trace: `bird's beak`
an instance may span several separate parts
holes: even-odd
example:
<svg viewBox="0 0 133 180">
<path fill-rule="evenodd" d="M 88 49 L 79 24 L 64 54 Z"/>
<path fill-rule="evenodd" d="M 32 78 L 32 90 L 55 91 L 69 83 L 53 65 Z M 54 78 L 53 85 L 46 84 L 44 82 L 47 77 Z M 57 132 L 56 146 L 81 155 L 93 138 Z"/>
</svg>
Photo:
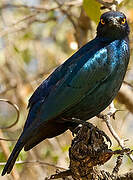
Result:
<svg viewBox="0 0 133 180">
<path fill-rule="evenodd" d="M 109 25 L 110 27 L 115 26 L 119 26 L 119 23 L 117 19 L 115 18 L 111 18 L 109 21 Z"/>
</svg>

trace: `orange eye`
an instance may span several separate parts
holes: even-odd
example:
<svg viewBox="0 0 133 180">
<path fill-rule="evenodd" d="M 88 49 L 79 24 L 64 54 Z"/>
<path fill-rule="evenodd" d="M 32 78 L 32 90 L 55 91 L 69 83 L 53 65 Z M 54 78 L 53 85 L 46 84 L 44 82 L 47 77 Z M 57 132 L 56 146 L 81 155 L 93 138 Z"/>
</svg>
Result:
<svg viewBox="0 0 133 180">
<path fill-rule="evenodd" d="M 103 26 L 105 23 L 105 22 L 102 18 L 100 21 Z"/>
<path fill-rule="evenodd" d="M 127 23 L 126 22 L 126 18 L 123 18 L 121 22 L 123 24 Z"/>
</svg>

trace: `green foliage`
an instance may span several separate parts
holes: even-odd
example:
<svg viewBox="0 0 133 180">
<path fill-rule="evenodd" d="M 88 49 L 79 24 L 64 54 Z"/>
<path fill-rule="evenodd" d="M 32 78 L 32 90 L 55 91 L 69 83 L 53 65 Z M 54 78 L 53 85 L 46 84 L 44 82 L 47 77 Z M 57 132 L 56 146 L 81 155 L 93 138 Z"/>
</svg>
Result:
<svg viewBox="0 0 133 180">
<path fill-rule="evenodd" d="M 15 45 L 13 45 L 13 47 L 16 53 L 20 53 L 20 52 L 17 46 Z"/>
<path fill-rule="evenodd" d="M 56 163 L 58 162 L 59 156 L 56 155 L 52 157 L 53 163 L 57 164 Z"/>
<path fill-rule="evenodd" d="M 62 151 L 64 152 L 68 152 L 68 151 L 70 147 L 70 145 L 66 145 L 62 147 Z"/>
<path fill-rule="evenodd" d="M 29 63 L 31 59 L 31 55 L 29 49 L 25 49 L 20 53 L 22 53 L 22 57 L 25 62 L 28 63 Z"/>
<path fill-rule="evenodd" d="M 0 158 L 1 162 L 5 162 L 6 160 L 5 155 L 4 157 L 3 152 L 0 152 Z"/>
<path fill-rule="evenodd" d="M 90 18 L 92 20 L 96 22 L 96 24 L 99 20 L 100 14 L 101 16 L 100 8 L 100 4 L 95 0 L 83 0 L 83 6 L 87 14 Z"/>
<path fill-rule="evenodd" d="M 47 148 L 45 153 L 43 154 L 44 156 L 44 158 L 50 157 L 52 152 L 51 153 L 51 149 Z"/>
<path fill-rule="evenodd" d="M 31 55 L 30 49 L 28 48 L 23 49 L 25 50 L 19 50 L 19 46 L 18 48 L 15 44 L 13 47 L 16 53 L 20 54 L 24 62 L 28 64 L 30 61 L 32 56 Z M 28 38 L 28 37 L 27 36 L 27 38 Z"/>
<path fill-rule="evenodd" d="M 30 40 L 34 38 L 33 33 L 34 32 L 26 32 L 25 34 L 24 32 L 23 39 L 24 40 Z"/>
</svg>

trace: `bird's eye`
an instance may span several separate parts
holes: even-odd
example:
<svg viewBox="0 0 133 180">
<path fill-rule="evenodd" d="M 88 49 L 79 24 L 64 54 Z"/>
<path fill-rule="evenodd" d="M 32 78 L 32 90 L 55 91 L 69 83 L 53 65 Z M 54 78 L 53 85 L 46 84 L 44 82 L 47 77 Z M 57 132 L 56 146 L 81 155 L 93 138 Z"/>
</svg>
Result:
<svg viewBox="0 0 133 180">
<path fill-rule="evenodd" d="M 126 22 L 126 18 L 123 18 L 121 22 L 121 24 L 125 24 Z"/>
<path fill-rule="evenodd" d="M 100 21 L 103 26 L 105 23 L 105 22 L 102 18 Z"/>
</svg>

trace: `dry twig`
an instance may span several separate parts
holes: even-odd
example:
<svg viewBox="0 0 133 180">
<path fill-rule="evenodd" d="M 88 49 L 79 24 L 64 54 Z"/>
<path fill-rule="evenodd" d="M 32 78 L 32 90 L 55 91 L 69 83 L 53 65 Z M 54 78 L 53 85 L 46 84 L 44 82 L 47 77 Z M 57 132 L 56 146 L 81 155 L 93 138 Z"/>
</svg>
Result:
<svg viewBox="0 0 133 180">
<path fill-rule="evenodd" d="M 8 145 L 8 143 L 4 140 L 5 141 L 0 141 L 0 146 L 4 156 L 6 160 L 8 159 L 10 152 Z M 18 180 L 19 178 L 19 174 L 14 166 L 12 173 L 11 171 L 11 174 L 14 180 Z M 0 130 L 0 135 L 1 139 L 4 139 L 3 133 L 1 129 Z"/>
<path fill-rule="evenodd" d="M 122 164 L 123 156 L 125 154 L 122 154 L 118 156 L 117 159 L 116 165 L 113 170 L 112 173 L 112 175 L 116 176 L 117 174 L 118 176 L 119 169 Z"/>
<path fill-rule="evenodd" d="M 119 91 L 117 96 L 116 97 L 117 100 L 122 104 L 124 104 L 129 111 L 129 112 L 133 113 L 133 93 L 131 89 L 130 87 L 129 89 L 129 85 L 123 84 L 122 85 L 120 91 Z"/>
<path fill-rule="evenodd" d="M 120 139 L 116 132 L 114 130 L 110 122 L 110 118 L 111 116 L 109 112 L 109 115 L 103 115 L 102 113 L 100 114 L 96 117 L 103 119 L 105 122 L 108 128 L 112 135 L 118 143 L 121 148 L 124 149 L 125 149 L 124 145 L 124 141 Z M 131 153 L 127 153 L 127 155 L 131 160 L 133 163 L 133 157 Z"/>
<path fill-rule="evenodd" d="M 1 6 L 0 5 L 0 10 L 8 8 L 24 8 L 33 10 L 42 11 L 49 11 L 53 10 L 51 11 L 58 9 L 59 7 L 58 6 L 53 8 L 45 6 L 40 5 L 40 6 L 35 5 L 37 6 L 31 6 L 23 4 L 19 5 L 21 4 L 12 4 L 8 3 L 7 5 L 6 3 L 4 4 Z M 75 6 L 73 7 L 77 6 L 81 6 L 81 1 L 79 0 L 74 0 L 76 1 L 69 2 L 65 2 L 62 4 L 60 5 L 65 6 L 69 6 L 67 7 Z"/>
<path fill-rule="evenodd" d="M 118 7 L 118 5 L 124 0 L 112 0 L 112 2 L 110 2 L 102 0 L 95 0 L 104 6 L 101 8 L 107 8 L 107 9 L 116 11 Z"/>
<path fill-rule="evenodd" d="M 0 101 L 5 102 L 13 106 L 13 107 L 16 111 L 17 112 L 17 116 L 15 122 L 14 122 L 10 125 L 6 127 L 0 127 L 0 129 L 8 129 L 14 126 L 18 123 L 20 114 L 18 106 L 10 101 L 6 99 L 0 99 Z"/>
<path fill-rule="evenodd" d="M 48 163 L 43 161 L 38 160 L 34 160 L 32 161 L 16 161 L 15 164 L 35 164 L 35 163 L 47 166 L 55 167 L 53 168 L 57 169 L 66 170 L 66 169 L 59 166 L 57 166 L 53 164 Z M 0 166 L 4 166 L 6 163 L 7 162 L 0 162 Z"/>
</svg>

